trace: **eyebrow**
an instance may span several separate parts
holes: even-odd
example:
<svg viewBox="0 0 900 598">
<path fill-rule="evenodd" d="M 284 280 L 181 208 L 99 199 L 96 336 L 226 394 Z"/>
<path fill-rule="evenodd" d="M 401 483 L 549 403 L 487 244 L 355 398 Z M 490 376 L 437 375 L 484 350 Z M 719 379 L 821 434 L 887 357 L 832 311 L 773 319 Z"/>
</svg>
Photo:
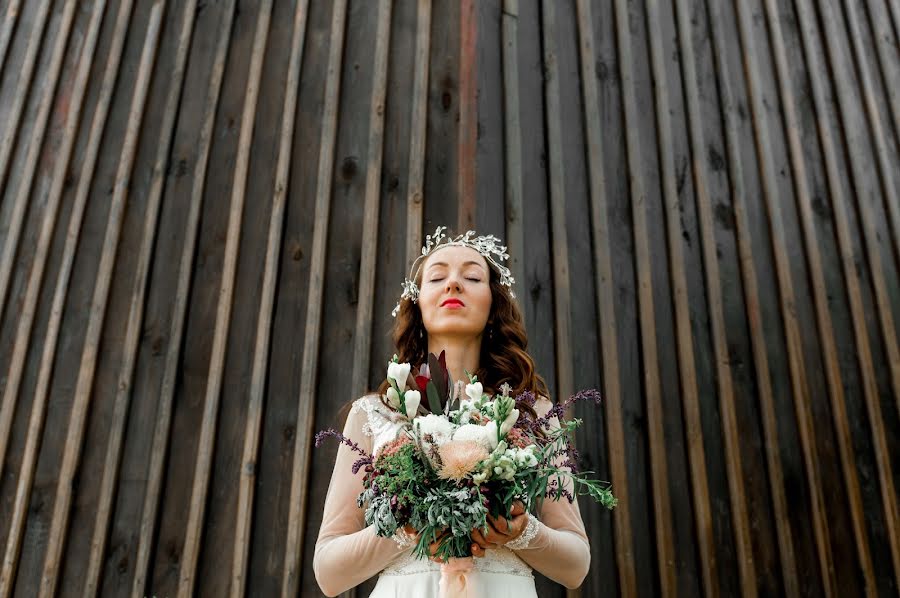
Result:
<svg viewBox="0 0 900 598">
<path fill-rule="evenodd" d="M 429 270 L 435 266 L 441 266 L 448 267 L 449 265 L 444 262 L 435 262 L 430 264 L 428 268 Z M 483 268 L 482 264 L 476 261 L 470 261 L 463 262 L 463 267 L 470 265 L 475 265 Z"/>
</svg>

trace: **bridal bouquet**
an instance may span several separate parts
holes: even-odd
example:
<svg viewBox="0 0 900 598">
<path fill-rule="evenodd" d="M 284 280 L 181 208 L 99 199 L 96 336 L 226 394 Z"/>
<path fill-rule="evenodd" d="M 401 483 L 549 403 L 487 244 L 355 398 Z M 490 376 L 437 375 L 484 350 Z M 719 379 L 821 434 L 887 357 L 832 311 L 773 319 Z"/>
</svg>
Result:
<svg viewBox="0 0 900 598">
<path fill-rule="evenodd" d="M 617 503 L 607 484 L 588 477 L 591 472 L 579 472 L 570 433 L 582 423 L 577 419 L 565 421 L 562 417 L 567 407 L 576 401 L 591 400 L 599 404 L 600 396 L 596 390 L 583 391 L 556 405 L 544 417 L 530 417 L 523 405 L 534 406 L 535 396 L 529 391 L 512 398 L 509 385 L 504 383 L 499 396 L 486 395 L 478 378 L 467 373 L 470 382 L 465 386 L 465 396 L 454 399 L 443 351 L 439 358 L 433 355 L 413 373 L 409 363 L 398 363 L 397 355 L 388 363 L 387 378 L 390 385 L 382 400 L 395 414 L 400 427 L 396 437 L 371 455 L 334 429 L 317 433 L 316 447 L 327 437 L 334 437 L 361 455 L 353 466 L 353 473 L 364 470 L 363 490 L 356 501 L 361 508 L 365 507 L 365 520 L 381 537 L 392 537 L 407 524 L 419 531 L 414 553 L 421 558 L 431 557 L 430 544 L 439 542 L 435 555 L 444 561 L 471 556 L 472 529 L 488 530 L 487 516 L 510 518 L 514 501 L 521 501 L 532 514 L 544 499 L 575 501 L 575 496 L 563 486 L 568 477 L 577 495 L 587 495 L 611 510 Z M 560 420 L 560 427 L 549 425 L 554 416 Z M 420 408 L 424 397 L 431 411 Z"/>
</svg>

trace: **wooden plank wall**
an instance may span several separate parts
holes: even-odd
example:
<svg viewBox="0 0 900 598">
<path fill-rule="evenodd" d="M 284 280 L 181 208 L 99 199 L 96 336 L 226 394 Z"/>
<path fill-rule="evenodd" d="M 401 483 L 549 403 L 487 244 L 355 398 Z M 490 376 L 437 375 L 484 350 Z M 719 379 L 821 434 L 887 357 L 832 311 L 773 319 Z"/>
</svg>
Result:
<svg viewBox="0 0 900 598">
<path fill-rule="evenodd" d="M 577 439 L 587 468 L 612 481 L 621 505 L 612 514 L 581 502 L 592 541 L 592 567 L 580 596 L 896 596 L 900 582 L 900 352 L 897 341 L 900 317 L 900 5 L 890 0 L 223 0 L 214 2 L 151 0 L 0 0 L 0 596 L 320 595 L 310 564 L 335 447 L 311 450 L 311 434 L 336 422 L 341 407 L 381 381 L 399 284 L 425 233 L 440 223 L 506 238 L 533 354 L 556 399 L 590 386 L 605 392 L 603 409 L 576 408 L 586 422 Z M 577 595 L 540 577 L 540 596 Z M 367 596 L 372 580 L 349 594 Z"/>
</svg>

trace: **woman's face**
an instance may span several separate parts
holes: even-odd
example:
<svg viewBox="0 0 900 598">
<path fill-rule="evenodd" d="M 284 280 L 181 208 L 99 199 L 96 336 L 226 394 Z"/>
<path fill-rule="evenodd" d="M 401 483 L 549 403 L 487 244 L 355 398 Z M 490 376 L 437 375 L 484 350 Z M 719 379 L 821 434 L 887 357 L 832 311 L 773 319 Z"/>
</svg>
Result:
<svg viewBox="0 0 900 598">
<path fill-rule="evenodd" d="M 489 279 L 489 267 L 485 259 L 474 249 L 463 246 L 450 246 L 433 252 L 423 264 L 418 304 L 421 311 L 424 325 L 429 335 L 479 336 L 483 331 L 488 320 L 492 301 Z"/>
</svg>

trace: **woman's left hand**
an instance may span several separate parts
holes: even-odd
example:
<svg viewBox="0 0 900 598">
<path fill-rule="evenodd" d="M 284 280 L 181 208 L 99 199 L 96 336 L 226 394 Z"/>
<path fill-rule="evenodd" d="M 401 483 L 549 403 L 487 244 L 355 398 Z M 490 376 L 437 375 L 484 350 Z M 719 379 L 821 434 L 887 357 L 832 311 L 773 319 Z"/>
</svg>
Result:
<svg viewBox="0 0 900 598">
<path fill-rule="evenodd" d="M 516 501 L 511 510 L 509 519 L 502 516 L 495 518 L 488 516 L 488 530 L 485 534 L 482 529 L 474 529 L 471 534 L 473 542 L 471 549 L 473 556 L 483 557 L 487 548 L 498 545 L 503 545 L 517 538 L 524 530 L 528 522 L 524 504 L 520 501 Z"/>
</svg>

